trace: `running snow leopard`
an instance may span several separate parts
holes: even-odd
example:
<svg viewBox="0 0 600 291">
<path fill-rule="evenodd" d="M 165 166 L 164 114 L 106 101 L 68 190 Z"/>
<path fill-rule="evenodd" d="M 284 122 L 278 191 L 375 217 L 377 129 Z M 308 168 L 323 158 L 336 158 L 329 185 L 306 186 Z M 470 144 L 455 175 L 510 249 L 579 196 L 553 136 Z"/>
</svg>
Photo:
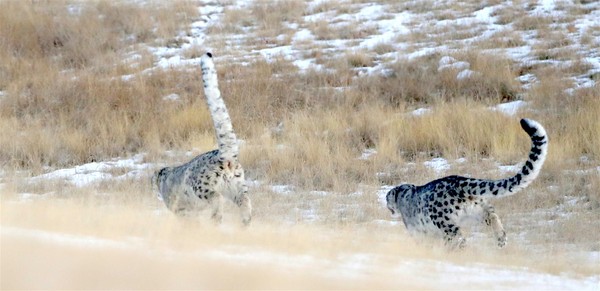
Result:
<svg viewBox="0 0 600 291">
<path fill-rule="evenodd" d="M 211 53 L 207 53 L 201 57 L 201 69 L 205 95 L 214 125 L 218 144 L 218 149 L 199 155 L 187 163 L 180 166 L 162 168 L 154 173 L 152 183 L 160 198 L 170 210 L 177 214 L 193 214 L 207 207 L 211 209 L 213 219 L 217 222 L 222 222 L 222 211 L 223 197 L 230 199 L 240 208 L 242 222 L 246 225 L 250 224 L 252 207 L 248 194 L 243 169 L 238 159 L 239 150 L 238 143 L 228 112 L 218 87 L 218 79 Z"/>
<path fill-rule="evenodd" d="M 548 139 L 545 129 L 535 121 L 523 118 L 520 123 L 525 132 L 530 136 L 532 144 L 528 159 L 517 174 L 508 178 L 497 180 L 489 180 L 470 178 L 458 176 L 449 176 L 435 180 L 421 186 L 406 184 L 398 186 L 389 191 L 386 196 L 387 206 L 393 215 L 400 213 L 407 230 L 411 233 L 419 233 L 443 237 L 450 247 L 464 247 L 465 242 L 460 229 L 460 223 L 464 218 L 472 216 L 480 218 L 493 229 L 499 247 L 503 247 L 506 243 L 506 234 L 501 222 L 494 209 L 486 200 L 490 197 L 497 197 L 511 195 L 528 186 L 538 175 L 546 157 L 548 144 Z"/>
</svg>

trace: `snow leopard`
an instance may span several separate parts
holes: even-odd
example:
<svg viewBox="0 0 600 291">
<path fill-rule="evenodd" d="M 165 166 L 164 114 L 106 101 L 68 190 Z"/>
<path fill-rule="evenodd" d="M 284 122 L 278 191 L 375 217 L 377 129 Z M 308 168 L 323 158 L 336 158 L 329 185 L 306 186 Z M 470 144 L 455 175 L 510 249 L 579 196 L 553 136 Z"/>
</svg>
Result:
<svg viewBox="0 0 600 291">
<path fill-rule="evenodd" d="M 441 178 L 420 186 L 409 184 L 402 184 L 390 190 L 386 195 L 387 207 L 391 212 L 393 216 L 400 214 L 407 230 L 412 234 L 421 234 L 445 239 L 446 245 L 452 249 L 465 247 L 465 239 L 461 233 L 460 224 L 467 218 L 475 218 L 481 222 L 482 220 L 493 229 L 498 247 L 504 247 L 507 241 L 506 233 L 501 222 L 492 205 L 488 203 L 488 198 L 506 196 L 514 194 L 528 186 L 538 175 L 546 158 L 548 147 L 548 137 L 544 128 L 538 122 L 528 119 L 521 119 L 520 124 L 524 131 L 530 136 L 532 144 L 528 158 L 518 173 L 511 177 L 497 180 L 478 179 L 453 175 Z"/>
<path fill-rule="evenodd" d="M 212 219 L 218 223 L 222 221 L 223 198 L 226 197 L 239 207 L 242 221 L 246 226 L 250 223 L 252 209 L 244 174 L 244 170 L 238 159 L 239 149 L 239 144 L 233 129 L 232 123 L 220 91 L 218 87 L 218 78 L 212 56 L 209 51 L 201 57 L 201 68 L 204 91 L 205 96 L 214 126 L 218 145 L 218 149 L 201 154 L 184 164 L 179 166 L 162 168 L 154 173 L 152 180 L 152 184 L 160 199 L 164 202 L 168 209 L 177 214 L 184 215 L 195 214 L 204 209 L 209 208 L 212 213 Z"/>
</svg>

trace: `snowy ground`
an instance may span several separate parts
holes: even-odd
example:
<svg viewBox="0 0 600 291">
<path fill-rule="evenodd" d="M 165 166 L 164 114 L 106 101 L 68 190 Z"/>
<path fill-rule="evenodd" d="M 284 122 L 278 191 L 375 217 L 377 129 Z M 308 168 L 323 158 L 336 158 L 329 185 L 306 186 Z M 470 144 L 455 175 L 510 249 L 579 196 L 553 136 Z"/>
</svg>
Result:
<svg viewBox="0 0 600 291">
<path fill-rule="evenodd" d="M 227 266 L 243 266 L 247 272 L 252 272 L 248 266 L 269 265 L 277 274 L 286 273 L 289 278 L 295 271 L 311 273 L 310 278 L 347 282 L 339 285 L 299 285 L 311 287 L 328 286 L 346 288 L 393 287 L 437 289 L 447 289 L 600 290 L 600 274 L 586 275 L 540 271 L 533 268 L 503 263 L 468 263 L 431 257 L 425 258 L 398 258 L 396 262 L 380 263 L 389 258 L 378 252 L 362 249 L 363 253 L 341 252 L 332 257 L 297 252 L 292 254 L 263 247 L 245 248 L 234 243 L 205 250 L 199 247 L 181 248 L 171 245 L 155 246 L 148 237 L 108 238 L 98 235 L 54 230 L 50 227 L 34 228 L 17 223 L 13 212 L 10 217 L 4 209 L 13 205 L 34 204 L 52 197 L 53 193 L 35 194 L 20 192 L 13 196 L 2 195 L 3 218 L 0 233 L 2 240 L 2 261 L 8 256 L 16 266 L 23 267 L 12 251 L 32 251 L 26 247 L 18 248 L 23 241 L 49 248 L 46 255 L 56 250 L 79 249 L 100 256 L 106 251 L 119 251 L 147 259 L 152 258 L 156 264 L 168 264 L 185 260 L 225 262 Z M 320 48 L 329 55 L 350 51 L 367 51 L 380 44 L 387 44 L 393 47 L 392 51 L 377 57 L 372 67 L 357 68 L 358 74 L 384 74 L 387 62 L 402 58 L 412 58 L 433 53 L 451 54 L 470 44 L 482 41 L 504 31 L 513 31 L 513 27 L 499 24 L 494 12 L 511 5 L 514 1 L 491 1 L 498 4 L 486 6 L 455 18 L 437 22 L 431 13 L 423 12 L 390 10 L 387 4 L 370 3 L 350 4 L 349 13 L 316 12 L 303 16 L 303 23 L 287 23 L 295 31 L 289 43 L 260 47 L 245 45 L 243 39 L 252 34 L 226 34 L 210 37 L 206 35 L 207 27 L 218 25 L 225 9 L 245 9 L 251 5 L 252 1 L 232 1 L 237 4 L 225 6 L 213 1 L 200 1 L 201 18 L 190 23 L 190 33 L 180 35 L 183 44 L 179 47 L 147 47 L 156 57 L 155 67 L 144 69 L 140 75 L 156 69 L 198 66 L 199 58 L 185 58 L 184 52 L 194 47 L 215 51 L 219 62 L 247 63 L 258 58 L 263 58 L 269 61 L 279 58 L 290 60 L 302 72 L 310 69 L 323 70 L 328 69 L 303 53 L 308 46 Z M 63 169 L 49 169 L 47 173 L 26 179 L 22 183 L 58 182 L 70 187 L 86 189 L 104 183 L 147 180 L 151 171 L 161 165 L 146 163 L 143 153 L 131 157 L 91 163 Z M 600 73 L 600 33 L 595 33 L 594 45 L 576 47 L 581 36 L 589 30 L 597 31 L 600 24 L 600 2 L 591 2 L 584 7 L 594 11 L 574 21 L 573 47 L 590 67 L 584 74 L 570 76 L 574 83 L 573 89 L 593 86 L 596 82 L 591 76 Z M 464 32 L 475 31 L 472 37 L 446 43 L 426 42 L 414 43 L 409 46 L 395 41 L 400 36 L 445 26 Z M 326 20 L 338 27 L 358 25 L 356 29 L 374 27 L 376 32 L 360 39 L 320 39 L 307 29 L 308 24 Z M 548 61 L 538 59 L 535 55 L 536 38 L 529 32 L 522 32 L 523 45 L 501 49 L 489 49 L 489 53 L 504 53 L 516 61 L 532 65 Z M 439 70 L 456 69 L 458 79 L 468 78 L 479 73 L 471 70 L 469 63 L 446 55 L 439 59 Z M 564 18 L 561 1 L 543 0 L 529 10 L 532 15 L 540 14 L 559 19 Z M 289 224 L 314 222 L 324 219 L 312 208 L 315 204 L 308 203 L 302 208 L 298 208 L 293 220 L 288 217 L 280 218 Z M 464 159 L 451 161 L 441 158 L 435 158 L 422 163 L 437 175 L 447 174 L 454 166 L 464 163 Z M 292 185 L 265 185 L 259 180 L 250 184 L 256 190 L 266 188 L 277 195 L 293 195 L 297 192 Z M 528 102 L 515 101 L 488 108 L 509 115 L 528 109 Z M 374 219 L 373 223 L 387 230 L 399 232 L 403 225 L 396 221 Z M 394 185 L 385 185 L 376 190 L 373 198 L 385 212 L 382 196 Z M 15 286 L 60 287 L 60 278 L 45 285 L 30 285 L 11 278 L 10 282 Z M 600 264 L 600 254 L 596 252 L 584 252 L 585 264 Z M 518 77 L 525 89 L 536 83 L 536 77 L 529 74 Z M 336 194 L 314 190 L 305 195 L 317 203 L 321 197 Z M 40 265 L 50 268 L 47 272 L 62 275 L 64 280 L 68 280 L 69 272 L 62 273 L 52 268 L 53 264 L 39 260 Z M 66 268 L 94 262 L 83 259 L 64 263 Z M 431 112 L 430 108 L 420 108 L 408 113 L 418 117 Z M 503 172 L 514 173 L 519 165 L 498 165 Z M 378 153 L 370 148 L 357 159 L 369 159 Z M 20 273 L 7 270 L 7 264 L 3 264 L 1 277 Z M 149 211 L 156 216 L 171 215 L 161 208 Z M 219 234 L 240 231 L 225 225 Z M 227 46 L 226 51 L 219 51 L 216 45 L 223 41 Z M 270 287 L 281 288 L 294 288 L 284 282 Z M 309 1 L 309 10 L 325 1 Z M 165 95 L 165 100 L 178 100 L 177 94 Z M 555 61 L 557 66 L 567 66 L 569 61 Z M 273 233 L 283 234 L 283 227 L 275 227 Z M 133 288 L 138 285 L 132 283 L 118 288 Z M 26 260 L 40 259 L 26 253 Z M 129 80 L 136 75 L 123 75 L 123 80 Z M 135 66 L 135 51 L 129 58 Z M 0 183 L 7 182 L 0 171 Z M 250 285 L 262 289 L 268 285 Z M 139 276 L 135 270 L 131 270 L 133 277 Z M 116 287 L 97 283 L 99 287 Z M 183 285 L 167 285 L 165 289 Z M 356 195 L 363 195 L 359 188 Z M 552 25 L 562 26 L 560 21 Z M 242 289 L 244 284 L 234 285 Z M 345 205 L 350 208 L 359 206 Z M 204 280 L 212 279 L 200 276 Z M 210 285 L 192 285 L 182 287 Z"/>
<path fill-rule="evenodd" d="M 163 261 L 173 261 L 194 260 L 198 262 L 217 262 L 242 266 L 245 272 L 252 273 L 252 266 L 273 266 L 274 269 L 288 274 L 303 273 L 309 270 L 321 280 L 347 281 L 340 284 L 343 288 L 355 288 L 362 285 L 363 280 L 375 278 L 381 281 L 370 286 L 415 287 L 430 289 L 503 289 L 526 290 L 598 290 L 598 277 L 581 278 L 565 275 L 555 275 L 531 270 L 527 268 L 477 263 L 466 263 L 447 262 L 435 259 L 407 258 L 400 258 L 394 263 L 384 263 L 385 268 L 381 267 L 384 256 L 367 253 L 342 254 L 333 258 L 325 258 L 303 254 L 293 254 L 258 248 L 250 248 L 231 245 L 208 249 L 178 250 L 172 248 L 152 246 L 149 242 L 131 239 L 125 240 L 102 239 L 92 236 L 75 235 L 10 227 L 2 227 L 1 232 L 3 241 L 10 242 L 24 240 L 45 246 L 59 251 L 63 248 L 81 249 L 90 254 L 102 251 L 119 251 L 144 257 L 158 259 L 160 264 Z M 116 285 L 123 287 L 133 287 L 146 286 L 141 283 L 124 280 L 124 285 Z M 41 261 L 39 268 L 46 264 L 66 268 L 73 268 L 67 262 L 63 265 Z M 99 274 L 99 279 L 114 280 L 116 274 Z M 203 274 L 199 274 L 200 279 L 195 286 L 206 286 L 201 280 L 210 280 Z M 136 270 L 129 270 L 131 276 L 135 277 L 140 276 Z M 43 284 L 29 282 L 26 286 L 43 286 Z M 88 268 L 82 265 L 79 273 L 86 273 Z M 82 258 L 78 263 L 89 264 L 88 260 Z M 24 253 L 24 259 L 37 259 Z M 106 287 L 112 285 L 99 283 L 96 287 Z M 15 245 L 9 244 L 9 250 L 18 249 Z M 236 285 L 242 289 L 251 286 L 242 284 Z M 48 274 L 60 273 L 49 269 Z M 269 286 L 268 282 L 256 286 Z M 56 283 L 45 286 L 62 286 Z M 114 269 L 121 271 L 121 266 Z M 11 283 L 19 280 L 11 279 Z M 353 286 L 347 282 L 358 284 Z M 294 287 L 283 284 L 281 286 Z"/>
</svg>

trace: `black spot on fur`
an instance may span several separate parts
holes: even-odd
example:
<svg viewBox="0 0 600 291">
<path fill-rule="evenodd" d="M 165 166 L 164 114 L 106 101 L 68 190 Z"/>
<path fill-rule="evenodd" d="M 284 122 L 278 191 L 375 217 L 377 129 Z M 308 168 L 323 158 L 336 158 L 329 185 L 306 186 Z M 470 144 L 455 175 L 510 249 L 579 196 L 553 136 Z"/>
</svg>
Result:
<svg viewBox="0 0 600 291">
<path fill-rule="evenodd" d="M 533 136 L 537 131 L 538 130 L 534 127 L 530 126 L 528 122 L 524 119 L 521 119 L 520 122 L 520 124 L 523 129 L 528 135 Z"/>
<path fill-rule="evenodd" d="M 515 177 L 517 185 L 518 183 L 519 185 L 522 179 L 522 175 L 521 174 L 517 174 Z"/>
<path fill-rule="evenodd" d="M 529 161 L 528 161 L 525 163 L 525 167 L 531 170 L 533 170 L 533 164 Z"/>
<path fill-rule="evenodd" d="M 541 145 L 545 143 L 544 141 L 545 137 L 543 136 L 532 136 L 531 139 L 535 145 Z"/>
</svg>

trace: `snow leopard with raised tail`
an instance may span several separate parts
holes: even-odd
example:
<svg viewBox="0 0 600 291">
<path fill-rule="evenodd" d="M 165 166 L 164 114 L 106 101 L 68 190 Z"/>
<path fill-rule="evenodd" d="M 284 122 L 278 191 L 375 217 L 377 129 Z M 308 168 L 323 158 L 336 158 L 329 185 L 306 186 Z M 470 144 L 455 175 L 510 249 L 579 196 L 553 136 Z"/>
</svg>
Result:
<svg viewBox="0 0 600 291">
<path fill-rule="evenodd" d="M 222 222 L 222 211 L 223 197 L 230 198 L 240 209 L 242 221 L 246 226 L 250 223 L 252 208 L 244 175 L 244 171 L 238 159 L 239 149 L 238 141 L 234 132 L 230 117 L 218 87 L 218 79 L 211 53 L 206 53 L 201 58 L 201 67 L 204 92 L 215 129 L 219 149 L 207 152 L 199 155 L 187 163 L 180 166 L 162 168 L 154 173 L 152 181 L 160 199 L 164 201 L 168 209 L 178 214 L 193 214 L 208 207 L 212 210 L 212 218 L 217 222 Z"/>
<path fill-rule="evenodd" d="M 528 119 L 522 119 L 520 123 L 525 132 L 530 136 L 532 144 L 528 159 L 517 174 L 508 178 L 496 180 L 477 179 L 458 176 L 449 176 L 435 180 L 421 186 L 417 186 L 410 184 L 403 184 L 392 189 L 386 194 L 387 207 L 394 216 L 400 213 L 407 230 L 412 234 L 417 233 L 435 236 L 444 238 L 448 246 L 452 248 L 464 248 L 465 240 L 461 233 L 460 226 L 462 220 L 468 217 L 474 217 L 482 220 L 493 229 L 499 248 L 506 245 L 506 234 L 501 222 L 494 209 L 488 202 L 487 198 L 511 195 L 528 186 L 538 175 L 546 158 L 548 147 L 548 138 L 545 130 L 538 122 Z"/>
</svg>

